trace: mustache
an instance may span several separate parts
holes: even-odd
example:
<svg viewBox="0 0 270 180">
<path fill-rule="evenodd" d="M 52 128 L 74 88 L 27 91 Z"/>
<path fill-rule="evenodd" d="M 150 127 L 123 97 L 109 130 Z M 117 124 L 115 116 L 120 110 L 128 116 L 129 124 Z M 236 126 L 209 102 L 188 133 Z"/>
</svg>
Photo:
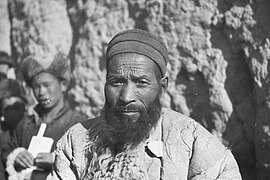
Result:
<svg viewBox="0 0 270 180">
<path fill-rule="evenodd" d="M 140 111 L 138 112 L 146 111 L 145 107 L 140 105 L 134 104 L 130 104 L 125 106 L 117 105 L 114 107 L 114 111 L 117 111 L 115 112 L 120 111 Z"/>
</svg>

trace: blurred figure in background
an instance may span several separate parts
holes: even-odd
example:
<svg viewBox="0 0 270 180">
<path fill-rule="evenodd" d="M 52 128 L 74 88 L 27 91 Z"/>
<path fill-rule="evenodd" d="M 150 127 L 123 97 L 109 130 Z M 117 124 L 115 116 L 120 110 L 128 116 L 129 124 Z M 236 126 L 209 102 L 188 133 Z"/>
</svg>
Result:
<svg viewBox="0 0 270 180">
<path fill-rule="evenodd" d="M 6 79 L 8 76 L 8 72 L 11 67 L 13 67 L 13 64 L 10 57 L 6 52 L 0 51 L 0 82 L 2 79 Z"/>
<path fill-rule="evenodd" d="M 16 127 L 20 121 L 24 118 L 26 111 L 26 106 L 27 102 L 25 89 L 23 87 L 19 82 L 13 79 L 5 79 L 0 82 L 0 118 L 1 122 L 0 137 L 1 140 L 0 149 L 9 141 L 10 141 L 10 137 Z"/>
<path fill-rule="evenodd" d="M 52 152 L 56 147 L 56 143 L 69 127 L 86 119 L 85 117 L 74 111 L 70 108 L 68 103 L 64 96 L 69 84 L 71 74 L 70 71 L 70 63 L 68 58 L 62 54 L 57 54 L 51 62 L 43 62 L 39 61 L 32 56 L 28 57 L 22 62 L 21 69 L 27 85 L 30 86 L 38 103 L 34 110 L 35 110 L 35 114 L 26 118 L 18 124 L 11 141 L 3 148 L 2 159 L 7 165 L 6 169 L 9 175 L 9 179 L 18 179 L 23 177 L 25 179 L 39 179 L 54 178 L 51 172 L 54 159 L 54 153 L 39 153 L 36 158 L 27 150 L 29 146 L 32 137 L 36 135 L 40 127 L 41 123 L 45 123 L 47 127 L 43 136 L 52 138 L 54 142 L 52 146 Z M 37 167 L 40 171 L 34 171 L 30 173 L 24 170 L 33 166 Z"/>
<path fill-rule="evenodd" d="M 13 66 L 12 60 L 8 54 L 4 51 L 0 51 L 0 155 L 2 152 L 2 148 L 10 139 L 12 133 L 19 121 L 23 119 L 25 111 L 25 107 L 26 101 L 25 96 L 25 92 L 21 84 L 16 81 L 12 79 L 8 79 L 10 75 L 10 71 Z M 0 179 L 5 180 L 5 171 L 0 157 L 1 162 L 0 165 Z M 15 78 L 14 68 L 11 78 Z"/>
<path fill-rule="evenodd" d="M 0 83 L 0 137 L 0 152 L 2 152 L 2 147 L 3 147 L 10 141 L 11 135 L 18 124 L 24 117 L 26 112 L 26 106 L 27 102 L 26 95 L 25 91 L 22 85 L 17 81 L 13 79 L 3 79 Z M 3 180 L 5 179 L 5 173 L 3 165 L 1 160 L 0 167 L 0 179 Z"/>
</svg>

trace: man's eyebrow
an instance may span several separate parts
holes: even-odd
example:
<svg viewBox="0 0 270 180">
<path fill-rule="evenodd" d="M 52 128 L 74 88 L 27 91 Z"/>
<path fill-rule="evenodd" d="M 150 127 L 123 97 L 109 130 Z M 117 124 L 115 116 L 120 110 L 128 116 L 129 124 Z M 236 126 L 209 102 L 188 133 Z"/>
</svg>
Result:
<svg viewBox="0 0 270 180">
<path fill-rule="evenodd" d="M 131 75 L 131 78 L 138 79 L 151 79 L 149 76 L 144 74 L 145 75 Z"/>
<path fill-rule="evenodd" d="M 132 79 L 138 80 L 139 79 L 144 79 L 149 80 L 151 79 L 148 75 L 142 74 L 144 75 L 137 74 L 139 75 L 135 74 L 123 75 L 122 74 L 114 73 L 108 73 L 107 77 L 122 78 L 126 78 L 128 76 Z"/>
<path fill-rule="evenodd" d="M 109 72 L 108 71 L 107 76 L 110 76 L 119 77 L 124 75 L 114 72 Z"/>
</svg>

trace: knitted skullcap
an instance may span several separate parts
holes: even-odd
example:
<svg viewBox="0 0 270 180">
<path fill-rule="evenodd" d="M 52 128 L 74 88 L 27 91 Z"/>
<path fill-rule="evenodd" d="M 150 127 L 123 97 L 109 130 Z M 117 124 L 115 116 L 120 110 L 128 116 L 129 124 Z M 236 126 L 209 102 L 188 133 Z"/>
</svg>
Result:
<svg viewBox="0 0 270 180">
<path fill-rule="evenodd" d="M 42 72 L 50 73 L 51 74 L 57 78 L 61 80 L 65 80 L 69 83 L 71 74 L 70 69 L 70 62 L 67 56 L 61 53 L 57 53 L 51 62 L 42 63 L 38 61 L 35 57 L 31 56 L 26 57 L 23 61 L 21 65 L 21 67 L 22 73 L 26 82 L 30 87 L 31 83 L 31 82 L 34 77 Z"/>
<path fill-rule="evenodd" d="M 168 52 L 166 46 L 162 40 L 158 37 L 146 31 L 138 29 L 133 29 L 131 30 L 126 30 L 115 35 L 109 43 L 108 45 L 106 57 L 107 63 L 111 60 L 112 57 L 118 54 L 125 53 L 135 53 L 144 55 L 148 57 L 156 63 L 160 69 L 163 77 L 166 73 L 166 67 L 168 59 Z"/>
<path fill-rule="evenodd" d="M 17 80 L 11 79 L 5 79 L 0 82 L 0 101 L 5 98 L 8 97 L 19 97 L 27 101 L 26 94 L 26 92 L 24 88 L 21 83 L 20 84 Z"/>
</svg>

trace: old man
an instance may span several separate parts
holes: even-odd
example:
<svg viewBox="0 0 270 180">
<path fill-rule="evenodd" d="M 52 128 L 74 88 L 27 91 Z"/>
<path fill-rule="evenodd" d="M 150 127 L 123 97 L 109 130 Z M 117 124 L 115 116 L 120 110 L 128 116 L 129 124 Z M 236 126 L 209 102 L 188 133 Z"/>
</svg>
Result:
<svg viewBox="0 0 270 180">
<path fill-rule="evenodd" d="M 109 42 L 106 57 L 107 72 L 105 88 L 104 89 L 106 102 L 101 116 L 75 125 L 59 140 L 55 162 L 55 170 L 59 178 L 64 180 L 68 179 L 115 180 L 150 180 L 165 179 L 169 180 L 200 179 L 241 179 L 238 166 L 230 150 L 225 147 L 203 127 L 192 119 L 172 110 L 162 107 L 161 100 L 168 86 L 168 79 L 166 75 L 166 65 L 168 61 L 168 53 L 164 42 L 156 36 L 145 31 L 136 29 L 124 31 L 118 34 Z"/>
</svg>

